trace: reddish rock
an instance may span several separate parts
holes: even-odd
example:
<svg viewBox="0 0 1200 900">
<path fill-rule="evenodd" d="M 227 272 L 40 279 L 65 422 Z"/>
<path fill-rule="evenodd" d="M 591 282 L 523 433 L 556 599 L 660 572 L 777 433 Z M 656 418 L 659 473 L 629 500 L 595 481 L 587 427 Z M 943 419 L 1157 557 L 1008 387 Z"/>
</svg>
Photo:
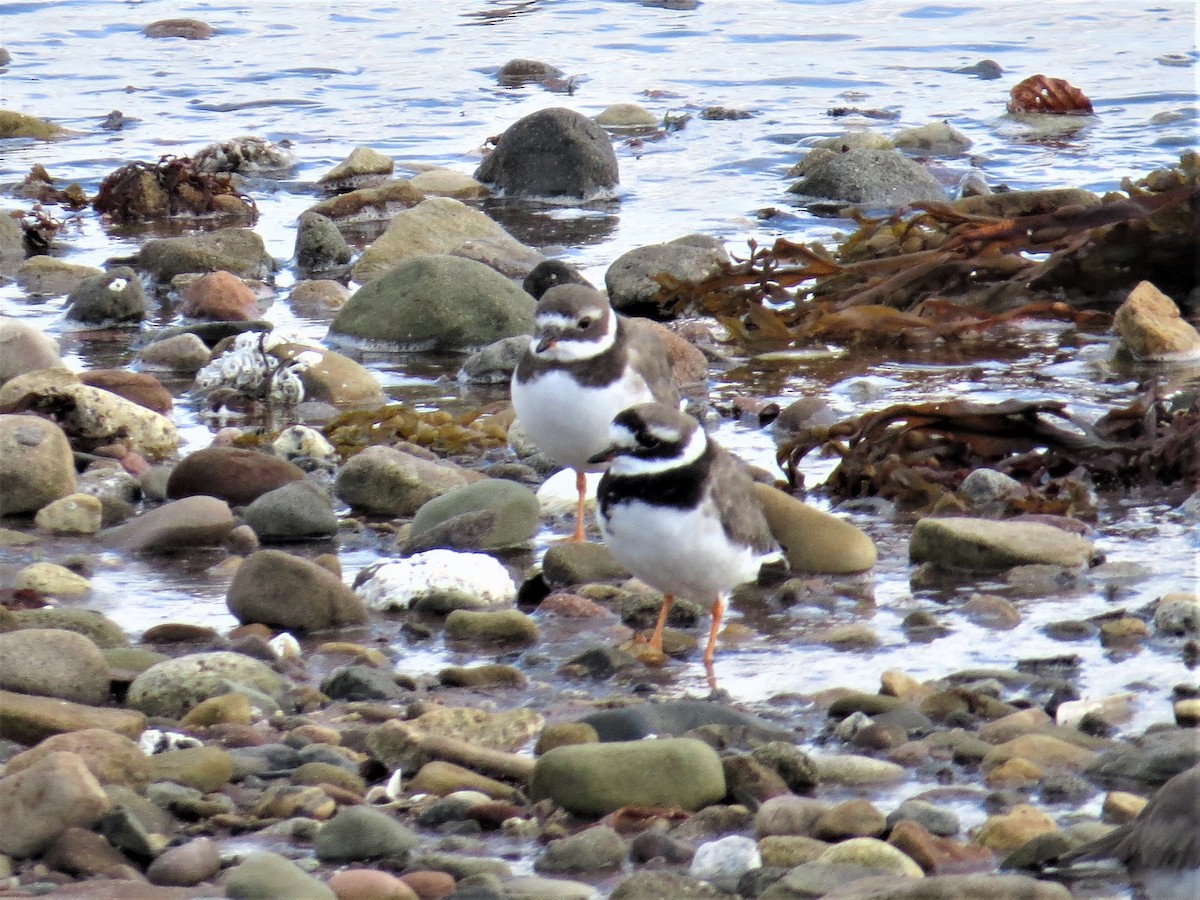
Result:
<svg viewBox="0 0 1200 900">
<path fill-rule="evenodd" d="M 456 881 L 453 876 L 445 872 L 429 870 L 419 870 L 406 873 L 399 878 L 412 889 L 421 900 L 438 900 L 453 893 L 456 888 Z"/>
<path fill-rule="evenodd" d="M 218 321 L 251 321 L 259 317 L 258 301 L 255 294 L 241 279 L 227 271 L 216 271 L 205 275 L 184 287 L 180 292 L 183 300 L 182 312 L 185 317 Z"/>
<path fill-rule="evenodd" d="M 417 900 L 418 896 L 412 887 L 388 872 L 363 868 L 352 868 L 339 871 L 329 878 L 328 885 L 340 900 Z"/>
<path fill-rule="evenodd" d="M 80 373 L 79 378 L 83 384 L 109 391 L 152 411 L 162 414 L 168 413 L 173 408 L 173 401 L 169 392 L 156 377 L 147 373 L 133 372 L 121 369 L 98 369 Z"/>
<path fill-rule="evenodd" d="M 990 870 L 995 862 L 993 854 L 985 848 L 956 841 L 950 838 L 934 835 L 914 820 L 903 820 L 894 825 L 887 842 L 909 856 L 928 874 L 963 874 Z"/>
<path fill-rule="evenodd" d="M 210 447 L 195 452 L 184 459 L 171 473 L 167 486 L 167 496 L 172 499 L 201 495 L 216 497 L 236 506 L 244 506 L 266 493 L 294 481 L 304 480 L 306 474 L 297 466 L 282 459 L 251 450 L 228 447 Z"/>
</svg>

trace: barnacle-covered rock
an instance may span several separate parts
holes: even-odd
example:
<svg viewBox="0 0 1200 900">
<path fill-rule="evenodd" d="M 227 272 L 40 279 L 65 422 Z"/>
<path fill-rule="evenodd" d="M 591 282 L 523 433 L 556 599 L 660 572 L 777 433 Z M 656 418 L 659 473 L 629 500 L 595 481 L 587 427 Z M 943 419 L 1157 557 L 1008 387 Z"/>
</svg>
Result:
<svg viewBox="0 0 1200 900">
<path fill-rule="evenodd" d="M 293 405 L 305 400 L 318 400 L 337 405 L 373 405 L 383 401 L 383 392 L 372 374 L 353 360 L 315 344 L 300 336 L 282 331 L 243 333 L 234 337 L 225 350 L 197 373 L 196 386 L 199 393 L 210 394 L 220 389 L 231 390 L 241 397 L 274 405 Z"/>
</svg>

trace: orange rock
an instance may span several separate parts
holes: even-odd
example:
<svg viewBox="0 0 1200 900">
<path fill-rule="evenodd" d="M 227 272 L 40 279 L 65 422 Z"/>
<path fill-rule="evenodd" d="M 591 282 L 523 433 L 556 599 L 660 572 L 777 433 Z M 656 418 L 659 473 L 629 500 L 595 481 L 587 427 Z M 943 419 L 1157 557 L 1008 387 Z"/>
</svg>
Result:
<svg viewBox="0 0 1200 900">
<path fill-rule="evenodd" d="M 365 869 L 347 869 L 336 873 L 329 878 L 328 885 L 340 900 L 418 900 L 419 896 L 412 887 L 389 873 L 379 870 Z"/>
<path fill-rule="evenodd" d="M 205 275 L 180 290 L 183 301 L 182 314 L 187 317 L 220 321 L 250 321 L 258 317 L 259 312 L 257 299 L 254 293 L 241 279 L 226 271 L 217 271 Z"/>
</svg>

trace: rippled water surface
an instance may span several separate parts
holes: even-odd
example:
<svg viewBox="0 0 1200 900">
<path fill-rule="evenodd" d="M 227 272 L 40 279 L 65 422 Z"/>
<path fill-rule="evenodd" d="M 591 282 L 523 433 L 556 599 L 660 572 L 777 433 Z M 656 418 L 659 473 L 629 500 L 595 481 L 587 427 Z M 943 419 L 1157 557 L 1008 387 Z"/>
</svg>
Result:
<svg viewBox="0 0 1200 900">
<path fill-rule="evenodd" d="M 839 133 L 849 124 L 827 114 L 835 106 L 892 111 L 895 122 L 852 122 L 885 132 L 945 119 L 973 139 L 970 155 L 933 161 L 933 171 L 951 188 L 969 171 L 1013 188 L 1080 186 L 1102 191 L 1178 159 L 1181 148 L 1197 144 L 1195 5 L 1190 2 L 913 3 L 902 0 L 834 2 L 711 0 L 701 3 L 575 2 L 345 3 L 291 2 L 75 2 L 0 3 L 4 44 L 14 59 L 2 76 L 3 106 L 51 118 L 79 135 L 53 144 L 10 141 L 0 144 L 0 182 L 18 181 L 38 162 L 61 182 L 79 181 L 91 195 L 112 169 L 247 133 L 290 142 L 301 163 L 287 179 L 252 185 L 267 250 L 283 263 L 268 318 L 321 339 L 328 322 L 303 317 L 288 305 L 296 216 L 316 200 L 315 180 L 360 144 L 409 164 L 438 164 L 472 174 L 486 140 L 532 110 L 564 104 L 591 116 L 615 102 L 637 101 L 657 115 L 692 113 L 686 127 L 650 142 L 617 141 L 623 197 L 602 209 L 552 211 L 519 238 L 578 264 L 595 282 L 624 250 L 697 231 L 722 237 L 734 254 L 781 235 L 797 240 L 828 239 L 848 223 L 815 218 L 790 204 L 785 173 L 812 139 Z M 1193 680 L 1176 646 L 1156 643 L 1122 656 L 1102 650 L 1094 640 L 1068 645 L 1042 635 L 1042 624 L 1119 609 L 1139 610 L 1166 591 L 1198 589 L 1197 526 L 1156 496 L 1107 501 L 1096 539 L 1116 567 L 1051 600 L 1020 596 L 1003 584 L 970 586 L 1008 594 L 1024 615 L 1012 632 L 988 631 L 953 612 L 965 597 L 912 591 L 906 555 L 909 526 L 860 515 L 854 519 L 878 541 L 882 559 L 854 602 L 841 597 L 827 607 L 737 608 L 759 635 L 717 662 L 722 685 L 739 701 L 842 685 L 873 691 L 886 667 L 930 678 L 975 666 L 1009 667 L 1019 658 L 1077 652 L 1084 659 L 1082 689 L 1096 697 L 1135 685 L 1140 693 L 1131 728 L 1170 717 L 1169 687 Z M 819 391 L 846 417 L 895 402 L 963 397 L 1063 399 L 1087 416 L 1137 395 L 1137 376 L 1113 366 L 1106 335 L 1075 336 L 1061 349 L 1062 328 L 1038 326 L 996 348 L 984 341 L 949 358 L 935 353 L 871 354 L 840 350 L 786 366 L 735 357 L 713 371 L 713 399 L 754 393 L 782 401 Z M 223 579 L 206 573 L 214 559 L 170 560 L 94 557 L 96 603 L 134 633 L 158 622 L 185 619 L 227 628 Z M 1005 116 L 1008 87 L 1036 72 L 1069 79 L 1092 99 L 1097 114 L 1070 131 L 1046 134 Z M 135 356 L 129 346 L 62 333 L 61 298 L 29 298 L 10 283 L 0 287 L 0 313 L 27 318 L 59 336 L 75 368 L 127 364 Z M 465 398 L 450 378 L 459 362 L 384 355 L 367 361 L 395 397 L 432 405 Z M 59 240 L 64 259 L 95 265 L 132 251 L 143 236 L 108 230 L 89 212 L 72 221 Z M 494 70 L 516 56 L 544 60 L 574 77 L 572 94 L 497 86 Z M 883 640 L 874 652 L 837 652 L 799 638 L 806 629 L 839 621 L 867 621 Z M 218 32 L 208 41 L 150 40 L 140 34 L 146 23 L 180 15 L 204 20 Z M 775 445 L 769 433 L 726 423 L 720 438 L 754 463 L 773 466 Z M 951 634 L 928 645 L 911 644 L 898 626 L 906 613 L 930 608 L 951 625 Z M 403 649 L 402 670 L 426 672 L 469 655 L 430 643 Z M 174 414 L 191 450 L 207 444 L 211 432 L 182 398 Z M 349 574 L 378 556 L 380 547 L 359 541 L 342 553 Z M 986 58 L 997 61 L 1005 73 L 993 81 L 953 72 Z M 712 105 L 746 110 L 750 119 L 702 121 L 698 111 Z M 679 690 L 702 690 L 698 664 L 676 664 Z M 104 117 L 117 108 L 134 121 L 118 132 L 100 129 Z M 88 546 L 46 540 L 38 550 L 49 558 Z M 833 463 L 815 458 L 807 462 L 807 483 L 817 484 Z M 29 560 L 26 552 L 6 551 L 6 572 Z M 164 301 L 155 323 L 171 322 L 174 308 Z"/>
</svg>

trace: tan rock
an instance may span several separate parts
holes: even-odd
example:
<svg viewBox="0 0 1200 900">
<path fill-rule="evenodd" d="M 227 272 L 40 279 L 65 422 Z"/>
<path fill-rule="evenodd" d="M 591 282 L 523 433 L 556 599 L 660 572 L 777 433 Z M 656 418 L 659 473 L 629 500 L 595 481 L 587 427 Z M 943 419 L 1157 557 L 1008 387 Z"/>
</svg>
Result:
<svg viewBox="0 0 1200 900">
<path fill-rule="evenodd" d="M 1182 318 L 1177 305 L 1150 282 L 1144 280 L 1134 287 L 1114 316 L 1113 326 L 1125 350 L 1140 361 L 1165 363 L 1174 362 L 1200 362 L 1200 333 Z"/>
<path fill-rule="evenodd" d="M 34 744 L 52 735 L 92 728 L 102 728 L 132 739 L 138 737 L 145 728 L 146 718 L 144 714 L 131 710 L 95 707 L 53 698 L 41 697 L 0 690 L 0 737 L 24 744 Z"/>
<path fill-rule="evenodd" d="M 103 510 L 100 498 L 87 494 L 75 493 L 59 499 L 47 505 L 38 511 L 35 517 L 35 524 L 43 530 L 58 534 L 95 534 L 102 525 Z"/>
<path fill-rule="evenodd" d="M 91 591 L 91 584 L 88 579 L 60 565 L 46 562 L 38 562 L 25 567 L 17 573 L 14 585 L 15 589 L 32 590 L 44 595 L 64 599 L 73 599 L 85 596 Z"/>
<path fill-rule="evenodd" d="M 108 811 L 113 803 L 80 757 L 73 753 L 55 751 L 29 768 L 0 780 L 0 853 L 18 857 L 31 856 L 46 848 L 59 835 L 71 827 L 90 827 Z"/>
<path fill-rule="evenodd" d="M 878 557 L 875 545 L 868 535 L 847 521 L 810 506 L 770 486 L 756 483 L 755 489 L 773 535 L 786 549 L 789 566 L 796 571 L 837 574 L 863 571 L 872 567 Z"/>
<path fill-rule="evenodd" d="M 1039 765 L 1050 768 L 1062 768 L 1074 771 L 1082 771 L 1097 757 L 1095 752 L 1069 743 L 1053 736 L 1041 734 L 1025 734 L 998 745 L 984 757 L 982 764 L 985 769 L 990 769 L 1009 759 L 1018 757 Z"/>
<path fill-rule="evenodd" d="M 924 873 L 919 865 L 899 849 L 878 839 L 866 837 L 859 837 L 837 843 L 821 854 L 816 861 L 822 863 L 833 863 L 854 865 L 883 870 L 895 875 L 907 878 L 924 878 Z"/>
<path fill-rule="evenodd" d="M 75 491 L 77 483 L 71 446 L 64 432 L 52 422 L 30 415 L 0 415 L 0 516 L 35 512 L 50 503 Z M 13 380 L 29 377 L 22 375 Z"/>
<path fill-rule="evenodd" d="M 1049 816 L 1032 806 L 1025 804 L 1018 804 L 1008 813 L 989 817 L 973 837 L 974 842 L 999 854 L 1005 854 L 1020 847 L 1029 840 L 1038 835 L 1057 830 L 1055 823 Z"/>
<path fill-rule="evenodd" d="M 1105 797 L 1102 808 L 1102 817 L 1105 822 L 1120 825 L 1133 821 L 1148 803 L 1148 798 L 1136 794 L 1120 791 L 1111 791 Z"/>
<path fill-rule="evenodd" d="M 121 785 L 141 791 L 151 780 L 152 768 L 149 758 L 134 741 L 129 738 L 103 728 L 88 728 L 73 732 L 50 736 L 30 749 L 18 754 L 8 761 L 4 775 L 10 776 L 34 766 L 53 753 L 67 752 L 77 754 L 101 785 Z"/>
</svg>

